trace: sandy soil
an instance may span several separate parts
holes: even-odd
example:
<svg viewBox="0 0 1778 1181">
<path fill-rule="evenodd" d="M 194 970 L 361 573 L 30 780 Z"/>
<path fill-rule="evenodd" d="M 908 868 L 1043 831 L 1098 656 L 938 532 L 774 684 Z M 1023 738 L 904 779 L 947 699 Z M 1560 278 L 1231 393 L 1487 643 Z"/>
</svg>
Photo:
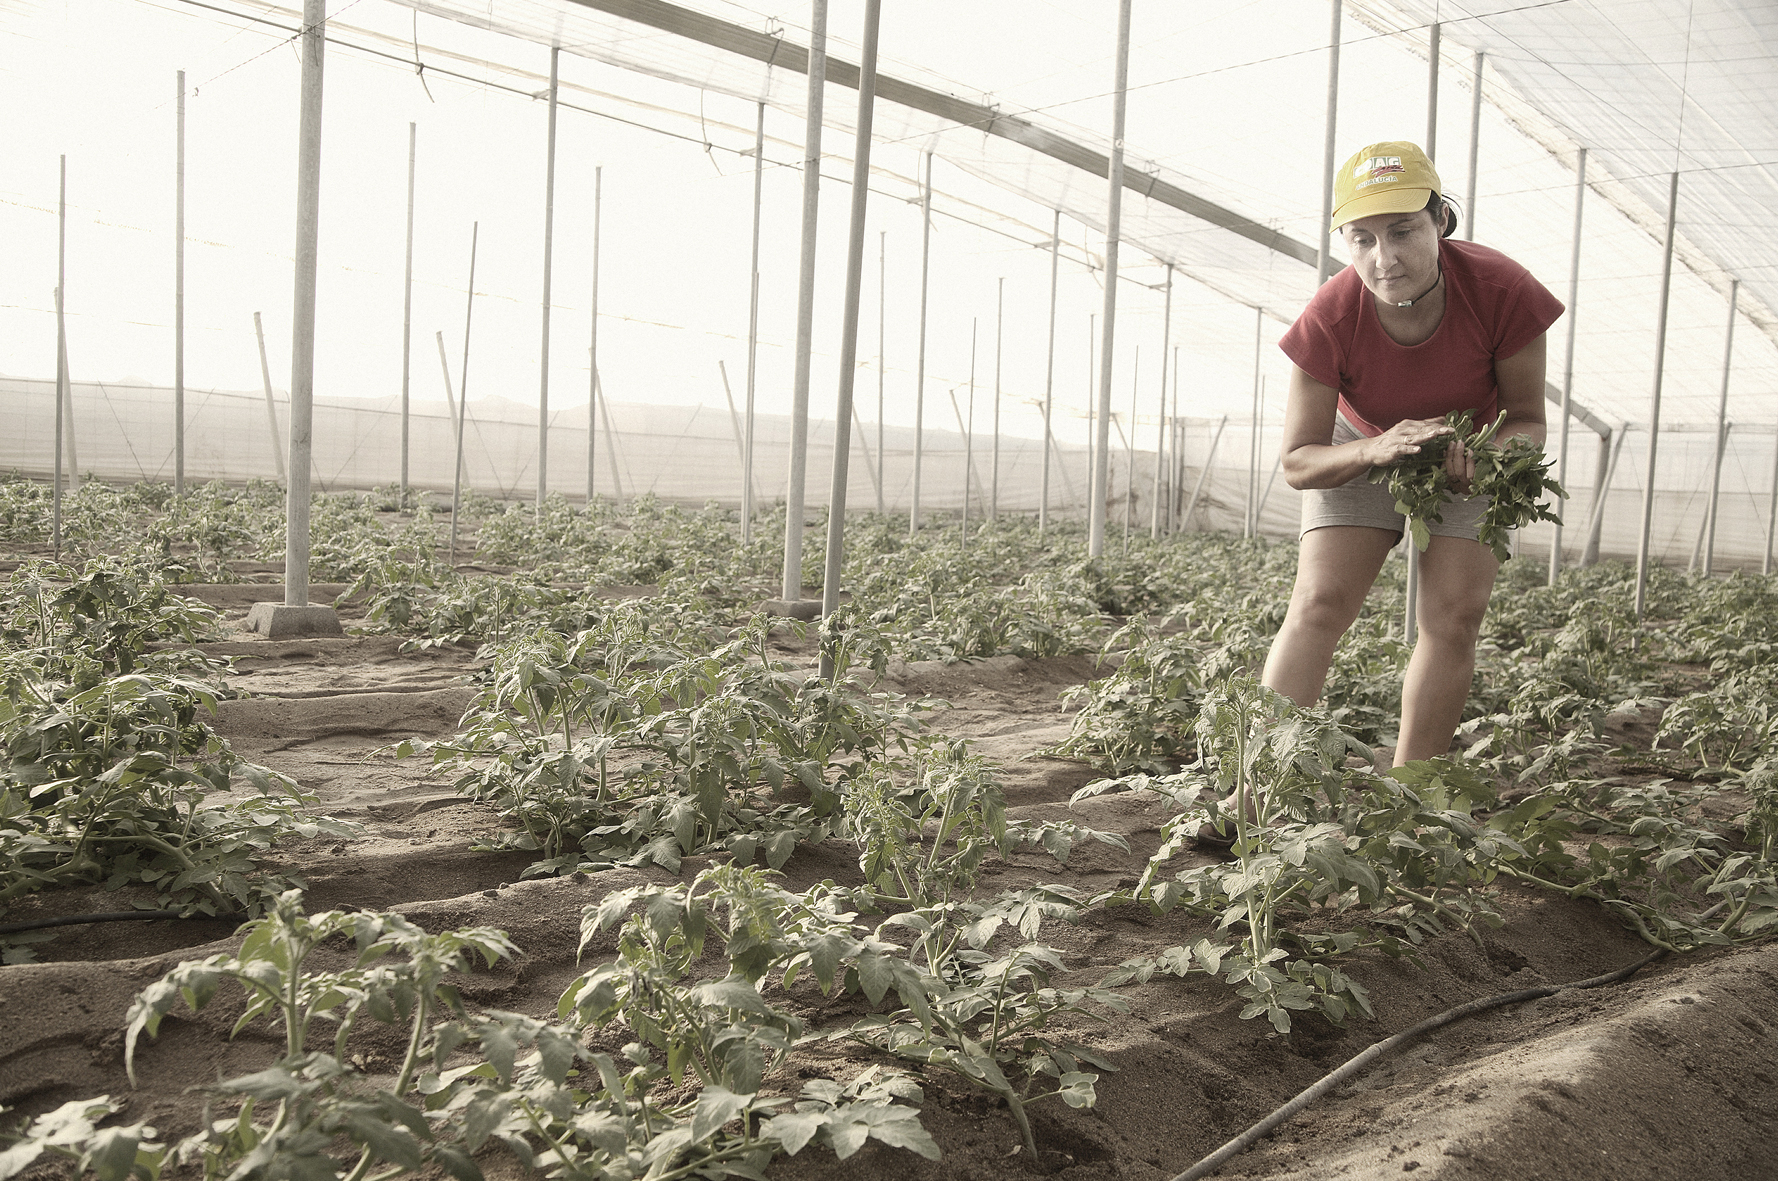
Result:
<svg viewBox="0 0 1778 1181">
<path fill-rule="evenodd" d="M 1778 1178 L 1778 946 L 1658 961 L 1625 984 L 1511 1007 L 1440 1030 L 1324 1100 L 1222 1171 L 1224 1177 L 1672 1178 Z M 519 881 L 525 857 L 468 850 L 493 821 L 415 760 L 396 761 L 381 750 L 400 737 L 449 735 L 469 698 L 470 654 L 458 648 L 403 655 L 391 638 L 267 642 L 242 636 L 205 647 L 238 660 L 231 682 L 255 696 L 223 705 L 218 727 L 242 754 L 295 776 L 333 814 L 365 825 L 362 841 L 317 841 L 283 854 L 308 877 L 310 909 L 346 906 L 399 910 L 430 930 L 479 922 L 505 928 L 526 954 L 520 963 L 474 976 L 463 992 L 481 1004 L 544 1015 L 583 966 L 574 960 L 580 909 L 606 892 L 666 873 L 622 870 L 574 879 Z M 1339 1029 L 1305 1016 L 1289 1038 L 1269 1038 L 1263 1021 L 1239 1021 L 1239 1003 L 1222 983 L 1166 978 L 1126 989 L 1135 1011 L 1082 1036 L 1121 1068 L 1100 1078 L 1097 1108 L 1033 1107 L 1045 1172 L 1068 1178 L 1168 1179 L 1368 1045 L 1462 1001 L 1541 983 L 1583 979 L 1637 960 L 1647 948 L 1593 904 L 1506 889 L 1507 925 L 1477 938 L 1454 934 L 1429 945 L 1423 967 L 1380 958 L 1352 960 L 1347 969 L 1372 992 L 1377 1016 Z M 194 920 L 74 927 L 38 949 L 44 963 L 0 968 L 0 1104 L 30 1112 L 103 1092 L 128 1099 L 128 1119 L 148 1118 L 168 1137 L 193 1129 L 202 1103 L 185 1088 L 265 1064 L 277 1048 L 264 1032 L 225 1038 L 239 1005 L 219 1002 L 198 1017 L 172 1017 L 139 1051 L 144 1089 L 132 1092 L 122 1070 L 122 1017 L 134 993 L 178 962 L 230 948 L 230 923 Z M 1067 733 L 1059 692 L 1094 675 L 1089 657 L 894 666 L 893 687 L 950 701 L 933 723 L 1003 762 L 1010 811 L 1027 817 L 1059 816 L 1091 773 L 1074 763 L 1032 754 Z M 772 1166 L 776 1178 L 993 1179 L 1034 1176 L 1008 1112 L 965 1086 L 934 1072 L 922 1118 L 945 1153 L 937 1163 L 872 1144 L 844 1165 L 815 1150 Z M 990 871 L 990 889 L 1047 878 L 1095 889 L 1133 880 L 1168 815 L 1152 796 L 1124 795 L 1089 800 L 1073 813 L 1083 823 L 1127 836 L 1132 853 L 1091 844 L 1059 870 L 1047 856 L 1023 855 Z M 1182 918 L 1132 909 L 1094 913 L 1082 927 L 1045 927 L 1069 962 L 1064 984 L 1094 983 L 1121 960 L 1203 934 Z M 834 841 L 798 852 L 785 869 L 789 886 L 859 878 L 852 848 Z M 40 896 L 13 910 L 16 918 L 120 908 L 117 896 L 87 891 Z M 803 1076 L 848 1077 L 868 1061 L 863 1050 L 833 1043 L 795 1060 Z M 862 1010 L 808 993 L 804 1018 L 836 1025 Z M 238 622 L 255 591 L 220 586 L 198 592 Z M 372 1066 L 382 1051 L 373 1035 L 363 1051 Z"/>
</svg>

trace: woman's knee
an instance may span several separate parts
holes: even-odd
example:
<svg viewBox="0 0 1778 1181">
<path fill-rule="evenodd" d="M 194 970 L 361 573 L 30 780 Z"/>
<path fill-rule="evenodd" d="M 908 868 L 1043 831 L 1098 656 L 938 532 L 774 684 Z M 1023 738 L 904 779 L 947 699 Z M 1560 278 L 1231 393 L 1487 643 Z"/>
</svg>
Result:
<svg viewBox="0 0 1778 1181">
<path fill-rule="evenodd" d="M 1289 609 L 1290 621 L 1319 632 L 1344 633 L 1356 619 L 1363 605 L 1369 586 L 1357 587 L 1320 580 L 1299 581 L 1293 591 Z"/>
<path fill-rule="evenodd" d="M 1425 594 L 1423 589 L 1419 601 L 1417 614 L 1419 630 L 1439 640 L 1455 644 L 1473 646 L 1477 641 L 1489 604 L 1489 595 L 1485 592 L 1478 593 L 1474 588 L 1461 588 L 1445 594 Z"/>
</svg>

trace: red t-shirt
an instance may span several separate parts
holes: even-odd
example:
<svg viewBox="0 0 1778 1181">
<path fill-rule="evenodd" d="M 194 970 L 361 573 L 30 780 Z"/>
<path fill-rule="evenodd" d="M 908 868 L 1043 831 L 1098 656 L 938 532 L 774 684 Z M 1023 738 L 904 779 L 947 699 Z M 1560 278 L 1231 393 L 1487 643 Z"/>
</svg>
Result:
<svg viewBox="0 0 1778 1181">
<path fill-rule="evenodd" d="M 1280 342 L 1280 347 L 1309 377 L 1339 391 L 1339 409 L 1363 435 L 1376 437 L 1401 420 L 1436 418 L 1450 411 L 1475 410 L 1477 426 L 1493 420 L 1499 413 L 1494 361 L 1515 355 L 1551 326 L 1564 311 L 1563 304 L 1523 267 L 1495 249 L 1465 241 L 1442 239 L 1441 260 L 1446 286 L 1446 309 L 1434 334 L 1419 345 L 1403 346 L 1390 338 L 1377 320 L 1374 301 L 1351 265 L 1324 284 Z"/>
</svg>

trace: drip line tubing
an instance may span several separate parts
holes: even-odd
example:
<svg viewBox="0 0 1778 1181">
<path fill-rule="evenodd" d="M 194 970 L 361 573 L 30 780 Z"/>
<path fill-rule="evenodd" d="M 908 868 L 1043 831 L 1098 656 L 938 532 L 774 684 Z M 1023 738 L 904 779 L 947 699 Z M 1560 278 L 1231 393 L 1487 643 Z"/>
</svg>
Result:
<svg viewBox="0 0 1778 1181">
<path fill-rule="evenodd" d="M 0 936 L 53 927 L 126 921 L 199 919 L 237 922 L 245 916 L 231 914 L 217 915 L 166 910 L 110 912 L 54 917 L 0 925 Z"/>
<path fill-rule="evenodd" d="M 1535 987 L 1473 1000 L 1431 1017 L 1366 1049 L 1231 1140 L 1171 1180 L 1176 1181 L 1195 1181 L 1212 1173 L 1336 1087 L 1364 1071 L 1368 1066 L 1423 1034 L 1466 1017 L 1499 1007 L 1547 997 L 1569 989 L 1590 989 L 1620 982 L 1668 953 L 1658 949 L 1626 967 L 1585 980 Z"/>
</svg>

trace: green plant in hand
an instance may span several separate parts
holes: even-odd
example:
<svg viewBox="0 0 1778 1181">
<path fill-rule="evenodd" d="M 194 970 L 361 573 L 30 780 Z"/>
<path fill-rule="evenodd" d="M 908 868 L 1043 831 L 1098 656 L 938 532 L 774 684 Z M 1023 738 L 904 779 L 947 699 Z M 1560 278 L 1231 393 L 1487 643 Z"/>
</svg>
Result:
<svg viewBox="0 0 1778 1181">
<path fill-rule="evenodd" d="M 1475 459 L 1475 475 L 1470 494 L 1490 498 L 1479 525 L 1479 538 L 1502 562 L 1510 556 L 1510 532 L 1534 521 L 1561 522 L 1543 499 L 1549 493 L 1565 497 L 1566 493 L 1550 475 L 1551 462 L 1544 458 L 1540 447 L 1524 436 L 1510 436 L 1503 444 L 1494 441 L 1505 418 L 1504 412 L 1490 424 L 1476 429 L 1472 411 L 1449 412 L 1444 419 L 1453 432 L 1423 444 L 1419 452 L 1388 466 L 1372 468 L 1370 481 L 1385 484 L 1396 502 L 1395 509 L 1406 517 L 1417 549 L 1425 550 L 1430 543 L 1430 523 L 1442 522 L 1442 509 L 1452 495 L 1445 464 L 1451 445 L 1461 443 Z"/>
</svg>

